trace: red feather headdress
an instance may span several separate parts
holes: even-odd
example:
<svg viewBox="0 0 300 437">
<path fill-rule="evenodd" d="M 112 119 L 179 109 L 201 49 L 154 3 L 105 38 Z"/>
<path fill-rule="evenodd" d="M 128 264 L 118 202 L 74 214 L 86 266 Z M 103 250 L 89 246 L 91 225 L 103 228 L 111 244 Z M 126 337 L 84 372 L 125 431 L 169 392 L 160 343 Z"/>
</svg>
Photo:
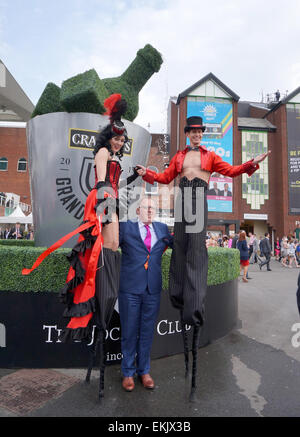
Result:
<svg viewBox="0 0 300 437">
<path fill-rule="evenodd" d="M 108 115 L 109 117 L 113 132 L 117 135 L 122 135 L 126 130 L 125 126 L 121 121 L 121 116 L 126 112 L 127 106 L 127 102 L 123 99 L 121 94 L 111 94 L 108 98 L 104 100 L 103 104 L 106 110 L 106 112 L 102 115 Z"/>
<path fill-rule="evenodd" d="M 122 115 L 126 112 L 127 106 L 127 102 L 123 99 L 121 94 L 113 94 L 108 97 L 108 98 L 104 100 L 103 104 L 106 110 L 106 112 L 102 115 L 108 115 L 110 118 L 111 122 L 115 121 L 116 120 L 120 120 Z"/>
</svg>

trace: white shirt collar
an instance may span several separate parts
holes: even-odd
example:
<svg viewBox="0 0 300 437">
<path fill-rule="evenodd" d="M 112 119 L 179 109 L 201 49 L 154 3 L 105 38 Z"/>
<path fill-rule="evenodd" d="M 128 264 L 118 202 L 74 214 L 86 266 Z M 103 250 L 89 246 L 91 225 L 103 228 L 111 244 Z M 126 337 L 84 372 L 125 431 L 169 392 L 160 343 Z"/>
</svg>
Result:
<svg viewBox="0 0 300 437">
<path fill-rule="evenodd" d="M 139 229 L 140 228 L 141 228 L 145 226 L 145 224 L 138 218 Z M 149 224 L 149 226 L 152 230 L 153 226 L 153 223 Z"/>
</svg>

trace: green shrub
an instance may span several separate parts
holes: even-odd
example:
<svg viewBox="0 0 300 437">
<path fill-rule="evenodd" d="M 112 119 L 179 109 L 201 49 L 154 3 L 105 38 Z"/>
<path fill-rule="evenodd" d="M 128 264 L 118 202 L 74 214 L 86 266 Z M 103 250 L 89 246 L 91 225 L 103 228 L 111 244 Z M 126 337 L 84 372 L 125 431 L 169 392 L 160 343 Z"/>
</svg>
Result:
<svg viewBox="0 0 300 437">
<path fill-rule="evenodd" d="M 81 112 L 96 113 L 100 114 L 106 111 L 102 104 L 105 98 L 109 95 L 103 83 L 94 69 L 92 69 L 66 80 L 62 84 L 60 97 L 60 101 L 63 107 L 69 112 Z"/>
<path fill-rule="evenodd" d="M 215 285 L 223 283 L 234 279 L 238 277 L 240 272 L 240 254 L 239 250 L 235 249 L 227 248 L 209 247 L 208 250 L 209 261 L 208 266 L 208 280 L 207 278 L 208 285 Z"/>
<path fill-rule="evenodd" d="M 27 276 L 23 276 L 21 272 L 23 268 L 31 268 L 37 258 L 46 248 L 38 247 L 40 248 L 14 246 L 10 247 L 6 246 L 0 246 L 0 263 L 1 267 L 0 286 L 0 290 L 7 291 L 31 291 L 35 292 L 52 291 L 59 291 L 63 286 L 65 282 L 69 266 L 68 262 L 65 255 L 69 254 L 71 249 L 58 249 L 45 259 L 37 269 Z"/>
<path fill-rule="evenodd" d="M 14 239 L 0 239 L 0 245 L 7 246 L 15 246 L 30 247 L 34 247 L 35 243 L 34 240 L 18 239 L 20 240 Z"/>
<path fill-rule="evenodd" d="M 62 106 L 60 102 L 60 88 L 56 84 L 52 83 L 48 83 L 39 99 L 37 104 L 32 114 L 31 113 L 31 118 L 36 117 L 34 116 L 41 115 L 56 112 L 63 112 L 66 110 Z"/>
<path fill-rule="evenodd" d="M 50 291 L 57 292 L 64 286 L 69 268 L 69 264 L 66 255 L 70 253 L 70 249 L 60 248 L 48 256 L 40 265 L 40 266 L 29 275 L 25 276 L 21 274 L 23 268 L 31 268 L 36 259 L 46 249 L 44 248 L 10 246 L 0 245 L 0 263 L 1 267 L 0 284 L 0 291 L 14 291 L 27 292 L 25 291 L 39 292 Z M 239 276 L 239 262 L 240 258 L 239 251 L 235 249 L 219 248 L 208 248 L 209 261 L 208 276 L 208 285 L 217 285 L 234 279 Z M 167 250 L 163 256 L 162 261 L 163 289 L 168 289 L 168 284 L 169 267 L 172 250 Z"/>
</svg>

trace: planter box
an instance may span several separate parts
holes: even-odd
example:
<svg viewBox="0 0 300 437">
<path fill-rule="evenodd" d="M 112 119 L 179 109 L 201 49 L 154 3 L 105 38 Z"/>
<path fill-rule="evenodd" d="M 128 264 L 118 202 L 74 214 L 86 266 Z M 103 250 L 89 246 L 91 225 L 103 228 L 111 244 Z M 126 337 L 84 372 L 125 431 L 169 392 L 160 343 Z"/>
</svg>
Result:
<svg viewBox="0 0 300 437">
<path fill-rule="evenodd" d="M 36 293 L 30 292 L 23 293 L 10 291 L 1 291 L 0 324 L 0 368 L 71 368 L 86 367 L 88 363 L 88 348 L 86 343 L 65 344 L 58 341 L 59 330 L 65 327 L 67 321 L 61 317 L 65 306 L 60 304 L 57 293 L 49 292 Z M 238 286 L 237 279 L 225 283 L 208 287 L 206 303 L 206 322 L 201 334 L 200 346 L 203 346 L 228 334 L 236 326 L 238 315 Z M 183 344 L 178 310 L 174 309 L 171 305 L 167 291 L 162 291 L 161 304 L 152 350 L 152 358 L 159 358 L 183 352 Z M 115 310 L 107 336 L 107 364 L 119 363 L 121 359 L 119 314 Z M 193 329 L 189 327 L 189 338 L 190 344 Z"/>
</svg>

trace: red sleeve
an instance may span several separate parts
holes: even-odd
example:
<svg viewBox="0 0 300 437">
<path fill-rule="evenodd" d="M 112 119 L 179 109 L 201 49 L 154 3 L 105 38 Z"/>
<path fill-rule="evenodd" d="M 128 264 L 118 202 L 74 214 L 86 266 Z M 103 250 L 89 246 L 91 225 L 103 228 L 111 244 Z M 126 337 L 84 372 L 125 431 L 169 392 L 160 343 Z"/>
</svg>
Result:
<svg viewBox="0 0 300 437">
<path fill-rule="evenodd" d="M 253 160 L 253 159 L 242 164 L 241 165 L 233 166 L 222 160 L 222 158 L 213 152 L 210 153 L 214 153 L 212 169 L 212 172 L 216 172 L 230 177 L 235 177 L 244 173 L 247 173 L 249 177 L 250 176 L 258 169 L 259 169 L 259 165 L 258 164 L 254 165 L 252 164 Z"/>
<path fill-rule="evenodd" d="M 176 169 L 176 159 L 177 155 L 175 155 L 170 162 L 169 167 L 165 169 L 163 173 L 157 173 L 151 170 L 147 169 L 146 171 L 146 175 L 143 176 L 143 180 L 151 184 L 154 184 L 154 182 L 158 182 L 164 184 L 169 184 L 178 174 L 177 170 Z"/>
</svg>

